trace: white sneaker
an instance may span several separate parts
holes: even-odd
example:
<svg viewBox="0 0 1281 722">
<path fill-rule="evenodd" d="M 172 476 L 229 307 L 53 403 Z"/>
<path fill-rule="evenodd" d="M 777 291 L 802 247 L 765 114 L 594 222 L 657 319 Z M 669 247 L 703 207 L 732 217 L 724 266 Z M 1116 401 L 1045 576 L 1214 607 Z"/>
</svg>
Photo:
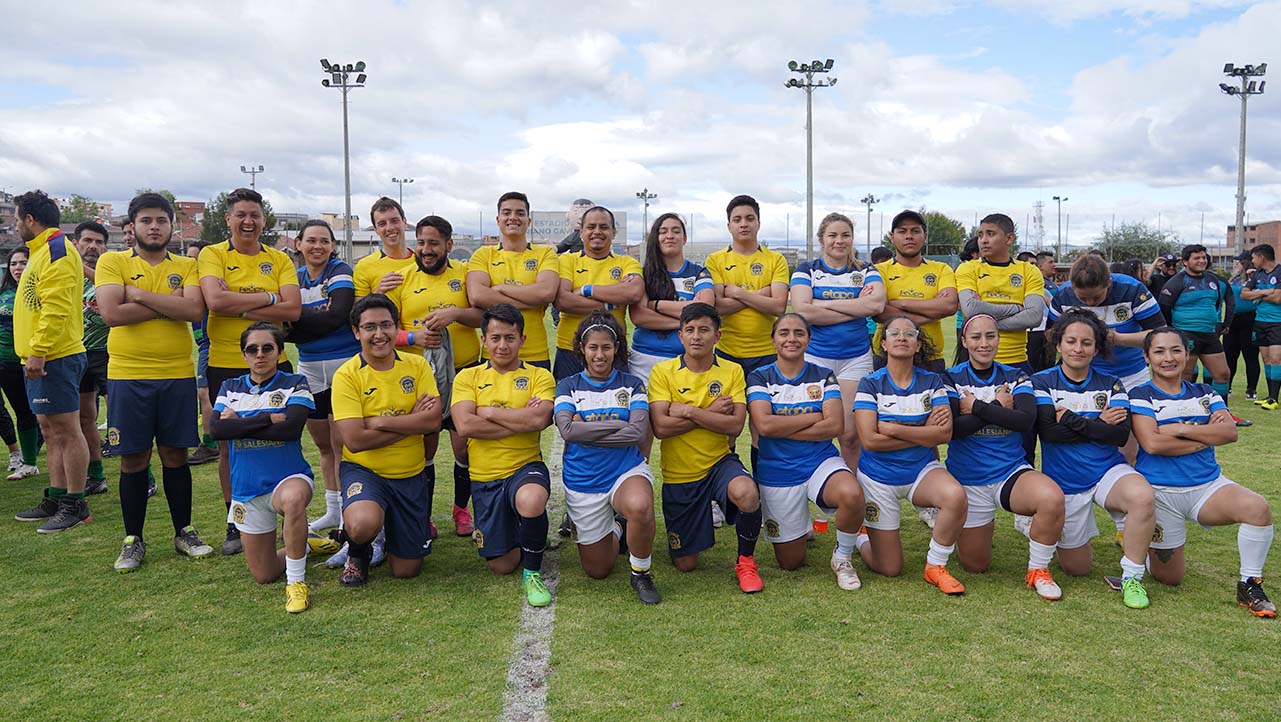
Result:
<svg viewBox="0 0 1281 722">
<path fill-rule="evenodd" d="M 925 524 L 929 529 L 933 530 L 935 526 L 935 521 L 938 513 L 938 509 L 933 507 L 927 507 L 923 508 L 918 508 L 918 516 L 921 522 Z"/>
<path fill-rule="evenodd" d="M 1024 536 L 1030 538 L 1030 532 L 1033 521 L 1032 516 L 1014 514 L 1013 525 L 1016 530 Z"/>
<path fill-rule="evenodd" d="M 1056 601 L 1062 598 L 1062 590 L 1052 578 L 1046 569 L 1027 570 L 1026 583 L 1029 588 L 1034 588 L 1038 595 L 1044 599 L 1052 601 Z"/>
<path fill-rule="evenodd" d="M 39 475 L 40 471 L 36 465 L 32 465 L 21 463 L 7 478 L 12 481 L 25 479 Z"/>
<path fill-rule="evenodd" d="M 712 511 L 712 519 L 714 528 L 721 528 L 725 522 L 725 517 L 723 511 L 717 502 L 713 501 L 711 505 Z"/>
<path fill-rule="evenodd" d="M 20 452 L 10 452 L 8 471 L 11 472 L 16 471 L 22 464 L 22 457 Z"/>
<path fill-rule="evenodd" d="M 844 590 L 852 591 L 857 590 L 861 587 L 861 581 L 852 563 L 852 559 L 833 554 L 831 558 L 831 567 L 836 576 L 838 587 Z"/>
</svg>

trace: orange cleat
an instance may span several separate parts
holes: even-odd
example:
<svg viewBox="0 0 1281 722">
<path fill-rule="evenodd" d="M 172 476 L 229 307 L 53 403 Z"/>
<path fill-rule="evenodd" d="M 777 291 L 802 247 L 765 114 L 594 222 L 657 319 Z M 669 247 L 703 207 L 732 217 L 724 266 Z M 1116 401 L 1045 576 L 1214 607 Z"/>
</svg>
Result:
<svg viewBox="0 0 1281 722">
<path fill-rule="evenodd" d="M 474 530 L 474 526 L 471 514 L 465 508 L 454 506 L 452 512 L 452 517 L 454 522 L 456 535 L 462 537 L 472 536 Z"/>
<path fill-rule="evenodd" d="M 950 574 L 945 566 L 926 564 L 924 572 L 924 579 L 929 583 L 935 586 L 948 595 L 962 595 L 965 591 L 964 586 Z"/>
<path fill-rule="evenodd" d="M 763 582 L 759 574 L 757 565 L 753 557 L 739 556 L 735 568 L 739 586 L 742 592 L 750 594 L 762 591 L 763 587 Z"/>
<path fill-rule="evenodd" d="M 1062 596 L 1062 590 L 1053 579 L 1048 569 L 1044 568 L 1028 569 L 1025 578 L 1026 588 L 1035 589 L 1038 595 L 1047 600 L 1054 601 L 1060 600 Z"/>
</svg>

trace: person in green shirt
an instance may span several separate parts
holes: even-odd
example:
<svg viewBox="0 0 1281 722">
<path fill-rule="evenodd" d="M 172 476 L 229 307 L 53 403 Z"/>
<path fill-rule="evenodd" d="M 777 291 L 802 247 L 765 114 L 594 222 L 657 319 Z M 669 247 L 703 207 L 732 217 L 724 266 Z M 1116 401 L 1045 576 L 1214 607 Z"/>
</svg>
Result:
<svg viewBox="0 0 1281 722">
<path fill-rule="evenodd" d="M 80 383 L 80 427 L 89 450 L 88 477 L 86 481 L 86 496 L 108 492 L 108 486 L 103 469 L 101 440 L 97 428 L 98 396 L 106 396 L 108 355 L 107 346 L 109 328 L 99 312 L 95 286 L 95 271 L 99 256 L 107 250 L 108 230 L 98 221 L 84 221 L 76 227 L 73 238 L 84 267 L 83 291 L 82 295 L 84 322 L 83 342 L 86 349 L 87 366 Z"/>
<path fill-rule="evenodd" d="M 0 387 L 13 410 L 17 431 L 17 437 L 21 450 L 18 459 L 13 458 L 12 444 L 8 480 L 19 480 L 37 476 L 40 472 L 36 464 L 38 453 L 38 421 L 30 409 L 26 395 L 23 366 L 14 346 L 13 316 L 19 278 L 28 263 L 29 251 L 24 245 L 11 252 L 4 266 L 0 283 Z"/>
</svg>

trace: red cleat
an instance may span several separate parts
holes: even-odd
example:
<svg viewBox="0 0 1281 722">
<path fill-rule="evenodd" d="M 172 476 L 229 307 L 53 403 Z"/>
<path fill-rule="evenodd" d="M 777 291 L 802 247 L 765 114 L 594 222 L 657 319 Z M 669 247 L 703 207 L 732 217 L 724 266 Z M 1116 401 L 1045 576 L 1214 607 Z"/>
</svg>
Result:
<svg viewBox="0 0 1281 722">
<path fill-rule="evenodd" d="M 463 537 L 471 536 L 474 531 L 474 526 L 471 514 L 466 508 L 454 506 L 452 512 L 452 517 L 454 522 L 456 536 Z"/>
<path fill-rule="evenodd" d="M 757 565 L 753 557 L 739 556 L 735 568 L 736 574 L 741 591 L 750 594 L 762 591 L 763 587 L 763 582 L 759 574 Z"/>
</svg>

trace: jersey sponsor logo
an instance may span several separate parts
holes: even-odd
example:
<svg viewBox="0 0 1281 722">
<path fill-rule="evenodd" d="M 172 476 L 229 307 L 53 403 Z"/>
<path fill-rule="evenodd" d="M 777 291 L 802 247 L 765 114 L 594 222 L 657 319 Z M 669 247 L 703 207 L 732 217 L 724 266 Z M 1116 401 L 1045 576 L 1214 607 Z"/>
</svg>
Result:
<svg viewBox="0 0 1281 722">
<path fill-rule="evenodd" d="M 116 427 L 113 426 L 108 429 L 107 440 L 109 446 L 118 446 L 120 442 L 120 430 Z"/>
<path fill-rule="evenodd" d="M 618 404 L 625 407 L 629 405 L 630 399 L 630 391 L 626 389 L 619 389 L 615 395 L 615 399 Z"/>
<path fill-rule="evenodd" d="M 709 394 L 714 397 L 718 397 L 722 394 L 723 387 L 720 381 L 714 380 L 709 383 L 708 388 Z"/>
<path fill-rule="evenodd" d="M 992 274 L 982 273 L 977 277 L 980 279 L 988 278 Z"/>
<path fill-rule="evenodd" d="M 777 520 L 769 519 L 765 523 L 765 528 L 767 536 L 776 538 L 780 536 L 780 526 Z"/>
<path fill-rule="evenodd" d="M 693 389 L 690 388 L 692 387 L 683 387 L 679 389 L 678 388 L 678 393 L 682 395 L 686 394 Z"/>
<path fill-rule="evenodd" d="M 369 396 L 376 392 L 377 388 L 378 387 L 371 387 L 363 393 L 365 396 Z"/>
<path fill-rule="evenodd" d="M 615 281 L 620 280 L 622 276 L 622 272 L 621 267 L 616 266 L 610 269 L 610 278 Z"/>
<path fill-rule="evenodd" d="M 405 376 L 400 379 L 400 387 L 404 393 L 413 393 L 415 389 L 415 379 L 411 376 Z"/>
<path fill-rule="evenodd" d="M 924 293 L 915 289 L 907 288 L 899 289 L 899 298 L 913 298 L 924 299 L 925 297 Z"/>
<path fill-rule="evenodd" d="M 537 266 L 537 261 L 534 259 L 527 259 L 524 263 L 525 270 L 530 271 L 536 270 Z"/>
<path fill-rule="evenodd" d="M 363 484 L 360 482 L 355 482 L 350 484 L 347 490 L 347 498 L 350 499 L 362 493 L 363 489 Z"/>
<path fill-rule="evenodd" d="M 271 262 L 261 262 L 259 266 L 260 273 L 264 275 L 268 275 L 272 274 L 273 266 Z"/>
<path fill-rule="evenodd" d="M 138 273 L 140 274 L 135 274 L 131 276 L 130 275 L 130 280 L 135 281 L 139 280 L 145 277 L 145 274 L 144 274 Z"/>
<path fill-rule="evenodd" d="M 732 264 L 724 267 L 724 270 L 727 272 L 732 270 L 737 267 L 737 264 Z"/>
<path fill-rule="evenodd" d="M 246 516 L 246 511 L 244 506 L 239 503 L 233 503 L 232 512 L 233 521 L 238 524 L 244 523 Z"/>
<path fill-rule="evenodd" d="M 491 383 L 484 383 L 486 384 L 481 384 L 477 386 L 478 390 L 482 390 L 488 388 L 494 384 Z"/>
<path fill-rule="evenodd" d="M 1104 410 L 1108 401 L 1108 396 L 1107 392 L 1101 392 L 1094 394 L 1093 399 L 1094 404 L 1097 410 Z"/>
<path fill-rule="evenodd" d="M 574 270 L 576 271 L 574 272 L 578 274 L 583 274 L 588 272 L 588 269 L 582 268 Z"/>
<path fill-rule="evenodd" d="M 1019 274 L 1012 274 L 1009 278 L 1009 282 L 1012 287 L 1017 288 L 1021 287 L 1023 284 L 1023 277 Z"/>
<path fill-rule="evenodd" d="M 678 550 L 682 548 L 682 542 L 678 533 L 669 531 L 667 535 L 669 550 Z"/>
<path fill-rule="evenodd" d="M 529 386 L 529 378 L 525 376 L 519 376 L 514 381 L 514 388 L 517 390 L 527 390 Z"/>
<path fill-rule="evenodd" d="M 936 286 L 937 282 L 937 275 L 932 273 L 928 273 L 923 276 L 923 281 L 926 286 L 932 287 Z"/>
<path fill-rule="evenodd" d="M 449 289 L 453 292 L 459 292 L 462 288 L 462 283 L 457 279 L 451 279 L 448 284 Z"/>
<path fill-rule="evenodd" d="M 758 276 L 763 274 L 763 264 L 759 263 L 753 263 L 750 268 L 751 275 Z"/>
<path fill-rule="evenodd" d="M 1130 318 L 1130 309 L 1124 306 L 1118 306 L 1114 308 L 1114 315 L 1117 322 L 1124 322 Z"/>
<path fill-rule="evenodd" d="M 499 267 L 504 265 L 504 263 L 500 261 L 501 262 L 492 262 L 490 266 Z"/>
<path fill-rule="evenodd" d="M 283 391 L 277 390 L 272 393 L 269 398 L 269 402 L 272 406 L 277 407 L 282 406 L 286 399 L 286 397 Z"/>
<path fill-rule="evenodd" d="M 876 522 L 879 520 L 880 510 L 879 506 L 875 502 L 870 502 L 866 505 L 865 514 L 865 519 L 869 522 Z"/>
<path fill-rule="evenodd" d="M 228 271 L 232 271 L 239 270 L 240 266 L 228 266 L 226 267 Z"/>
<path fill-rule="evenodd" d="M 822 393 L 820 386 L 816 385 L 809 385 L 806 389 L 807 396 L 811 400 L 817 400 L 821 397 Z"/>
<path fill-rule="evenodd" d="M 889 278 L 887 280 L 891 281 L 895 281 L 900 279 L 902 277 L 898 275 L 894 275 L 896 276 L 887 277 Z"/>
<path fill-rule="evenodd" d="M 175 273 L 176 274 L 170 274 L 167 279 L 168 285 L 170 289 L 177 289 L 180 287 L 182 279 L 180 275 Z"/>
</svg>

